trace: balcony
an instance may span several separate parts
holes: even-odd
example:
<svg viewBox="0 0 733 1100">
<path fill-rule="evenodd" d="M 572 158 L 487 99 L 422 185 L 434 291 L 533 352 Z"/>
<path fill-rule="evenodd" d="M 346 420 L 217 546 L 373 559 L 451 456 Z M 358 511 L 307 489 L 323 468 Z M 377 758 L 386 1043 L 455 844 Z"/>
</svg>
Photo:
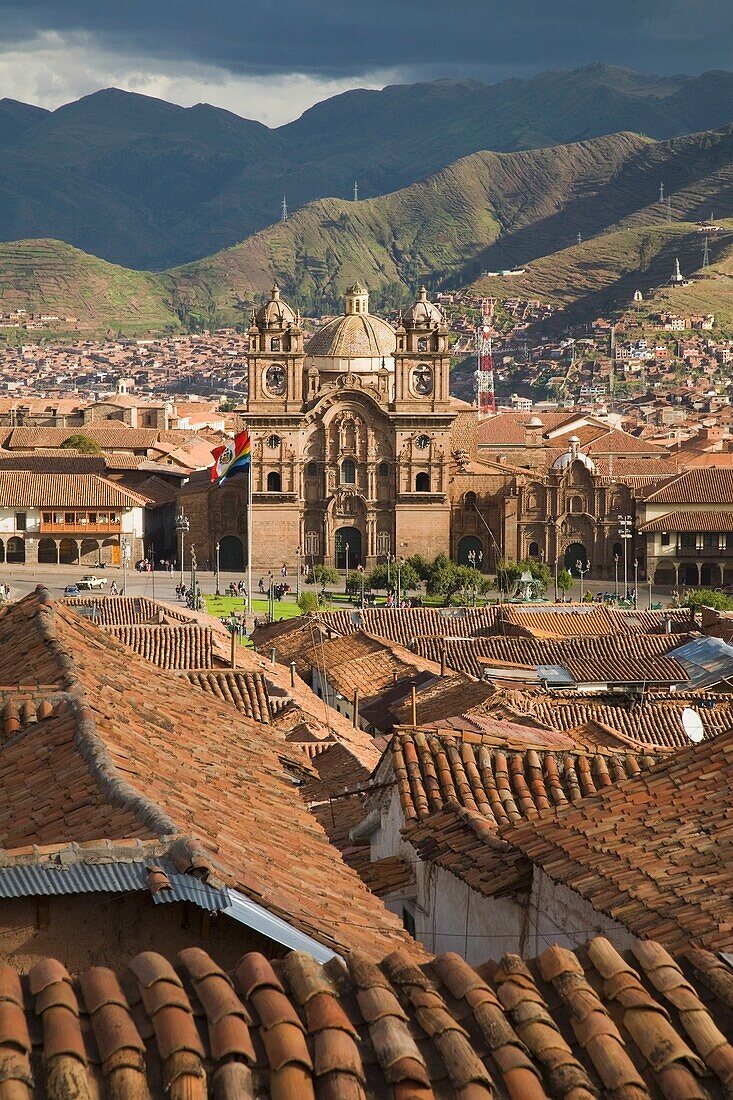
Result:
<svg viewBox="0 0 733 1100">
<path fill-rule="evenodd" d="M 706 547 L 702 548 L 682 547 L 672 548 L 671 553 L 669 548 L 664 547 L 662 553 L 666 553 L 670 555 L 668 556 L 689 560 L 709 558 L 722 559 L 733 559 L 733 547 L 720 549 L 717 547 Z"/>
<path fill-rule="evenodd" d="M 85 523 L 41 522 L 39 528 L 41 535 L 51 535 L 93 537 L 108 535 L 116 535 L 121 533 L 122 527 L 121 521 L 103 523 L 99 521 L 91 522 L 89 521 Z"/>
</svg>

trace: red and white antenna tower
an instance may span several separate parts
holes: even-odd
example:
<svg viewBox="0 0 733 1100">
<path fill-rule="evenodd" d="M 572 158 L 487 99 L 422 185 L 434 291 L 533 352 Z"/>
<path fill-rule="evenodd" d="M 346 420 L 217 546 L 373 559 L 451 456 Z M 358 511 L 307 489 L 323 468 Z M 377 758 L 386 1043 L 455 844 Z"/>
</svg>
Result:
<svg viewBox="0 0 733 1100">
<path fill-rule="evenodd" d="M 496 413 L 496 407 L 492 350 L 492 321 L 495 303 L 493 298 L 484 298 L 481 304 L 481 319 L 477 325 L 475 338 L 477 357 L 477 369 L 476 373 L 478 413 L 480 419 Z"/>
</svg>

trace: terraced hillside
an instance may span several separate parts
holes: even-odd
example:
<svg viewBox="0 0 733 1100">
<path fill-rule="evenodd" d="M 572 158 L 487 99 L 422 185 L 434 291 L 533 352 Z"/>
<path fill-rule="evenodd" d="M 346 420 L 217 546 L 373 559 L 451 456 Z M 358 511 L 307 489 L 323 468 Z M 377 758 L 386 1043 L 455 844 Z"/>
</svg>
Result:
<svg viewBox="0 0 733 1100">
<path fill-rule="evenodd" d="M 22 308 L 31 311 L 42 311 L 79 319 L 60 327 L 62 331 L 103 331 L 109 328 L 131 334 L 162 330 L 168 326 L 178 327 L 178 319 L 169 306 L 162 280 L 155 275 L 133 271 L 106 262 L 62 242 L 51 240 L 34 240 L 0 244 L 0 311 Z"/>
</svg>

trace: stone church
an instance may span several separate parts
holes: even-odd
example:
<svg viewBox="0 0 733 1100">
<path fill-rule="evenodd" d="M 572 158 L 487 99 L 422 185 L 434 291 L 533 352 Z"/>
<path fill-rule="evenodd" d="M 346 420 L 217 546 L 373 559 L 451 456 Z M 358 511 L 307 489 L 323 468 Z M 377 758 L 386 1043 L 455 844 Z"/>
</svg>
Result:
<svg viewBox="0 0 733 1100">
<path fill-rule="evenodd" d="M 306 341 L 299 317 L 273 286 L 270 298 L 255 314 L 249 331 L 248 406 L 243 415 L 252 439 L 253 515 L 253 565 L 258 569 L 295 561 L 298 547 L 307 562 L 369 568 L 388 557 L 421 553 L 429 557 L 449 549 L 451 513 L 449 483 L 456 421 L 476 416 L 469 405 L 449 396 L 450 335 L 442 311 L 429 301 L 424 288 L 395 328 L 370 312 L 368 290 L 358 281 L 345 293 L 343 314 L 325 325 Z M 195 476 L 181 493 L 180 502 L 189 519 L 199 562 L 213 561 L 218 540 L 222 569 L 241 569 L 246 559 L 247 477 L 242 475 L 218 489 Z"/>
<path fill-rule="evenodd" d="M 499 557 L 533 557 L 573 568 L 577 560 L 591 561 L 593 576 L 612 576 L 620 552 L 617 514 L 635 515 L 635 488 L 603 471 L 581 450 L 577 437 L 543 472 L 522 467 L 519 453 L 511 464 L 477 457 L 477 408 L 450 396 L 450 336 L 443 313 L 421 289 L 417 301 L 403 313 L 396 328 L 369 312 L 368 290 L 358 281 L 345 292 L 343 312 L 306 340 L 299 317 L 273 286 L 269 300 L 254 314 L 249 332 L 248 405 L 241 415 L 251 434 L 253 494 L 253 567 L 260 572 L 301 561 L 369 569 L 391 557 L 445 553 L 460 562 L 492 572 Z M 219 543 L 221 570 L 242 571 L 246 564 L 248 476 L 242 475 L 212 488 L 206 470 L 192 476 L 179 495 L 179 505 L 192 526 L 185 561 L 195 545 L 199 565 L 213 567 Z"/>
</svg>

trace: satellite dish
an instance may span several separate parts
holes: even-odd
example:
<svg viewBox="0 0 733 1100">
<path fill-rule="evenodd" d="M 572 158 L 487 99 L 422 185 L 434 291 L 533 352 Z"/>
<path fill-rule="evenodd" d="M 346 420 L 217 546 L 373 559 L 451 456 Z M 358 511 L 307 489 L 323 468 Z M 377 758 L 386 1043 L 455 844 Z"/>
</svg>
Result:
<svg viewBox="0 0 733 1100">
<path fill-rule="evenodd" d="M 692 707 L 685 707 L 681 713 L 681 723 L 685 732 L 693 743 L 700 743 L 704 738 L 704 727 L 701 719 L 698 713 Z"/>
</svg>

